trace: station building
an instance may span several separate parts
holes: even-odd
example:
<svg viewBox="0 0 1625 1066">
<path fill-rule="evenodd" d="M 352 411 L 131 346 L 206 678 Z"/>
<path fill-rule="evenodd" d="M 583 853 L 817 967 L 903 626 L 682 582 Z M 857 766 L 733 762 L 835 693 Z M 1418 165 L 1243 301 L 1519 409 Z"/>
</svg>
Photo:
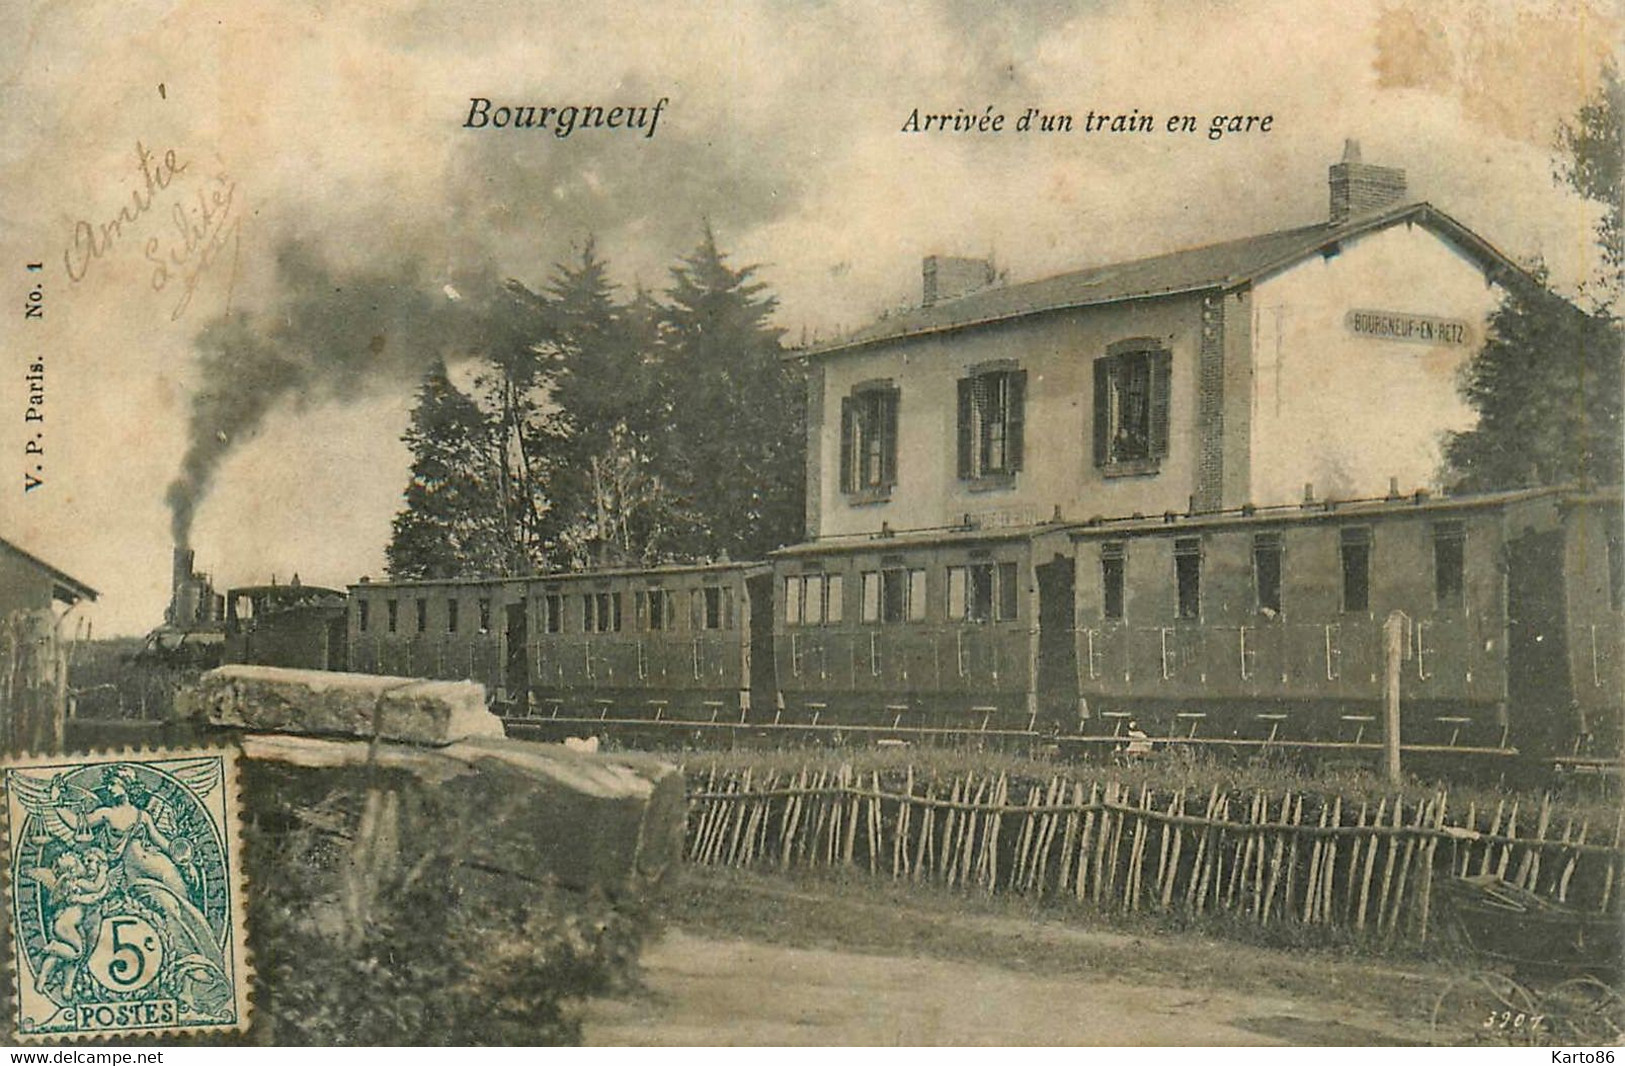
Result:
<svg viewBox="0 0 1625 1066">
<path fill-rule="evenodd" d="M 1329 172 L 1329 215 L 1313 224 L 1017 284 L 1000 284 L 989 261 L 931 256 L 923 261 L 921 305 L 799 354 L 809 369 L 808 539 L 943 527 L 1017 527 L 1137 514 L 1196 513 L 1299 502 L 1306 493 L 1345 500 L 1428 487 L 1438 473 L 1444 434 L 1472 426 L 1474 415 L 1458 395 L 1458 372 L 1484 344 L 1487 320 L 1508 286 L 1528 278 L 1508 257 L 1434 205 L 1409 200 L 1404 170 L 1364 163 L 1354 141 Z"/>
</svg>

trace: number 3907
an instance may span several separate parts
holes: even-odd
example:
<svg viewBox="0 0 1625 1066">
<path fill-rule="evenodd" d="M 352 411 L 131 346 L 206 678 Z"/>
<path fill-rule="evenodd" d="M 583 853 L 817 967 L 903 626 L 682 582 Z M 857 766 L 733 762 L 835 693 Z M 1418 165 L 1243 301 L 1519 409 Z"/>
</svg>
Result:
<svg viewBox="0 0 1625 1066">
<path fill-rule="evenodd" d="M 1491 1011 L 1481 1027 L 1501 1031 L 1534 1031 L 1541 1027 L 1545 1019 L 1544 1014 L 1534 1014 L 1522 1011 L 1502 1010 L 1504 1011 Z"/>
</svg>

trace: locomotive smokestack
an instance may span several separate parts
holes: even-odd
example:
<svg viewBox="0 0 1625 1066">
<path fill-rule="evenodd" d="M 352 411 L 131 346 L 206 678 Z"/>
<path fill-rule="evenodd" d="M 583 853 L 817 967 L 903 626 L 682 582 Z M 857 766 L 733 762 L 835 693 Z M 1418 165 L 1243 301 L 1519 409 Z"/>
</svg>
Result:
<svg viewBox="0 0 1625 1066">
<path fill-rule="evenodd" d="M 195 556 L 192 550 L 178 546 L 173 549 L 172 564 L 171 598 L 165 619 L 172 625 L 184 625 L 191 621 L 193 611 L 187 603 L 192 582 L 193 567 Z"/>
</svg>

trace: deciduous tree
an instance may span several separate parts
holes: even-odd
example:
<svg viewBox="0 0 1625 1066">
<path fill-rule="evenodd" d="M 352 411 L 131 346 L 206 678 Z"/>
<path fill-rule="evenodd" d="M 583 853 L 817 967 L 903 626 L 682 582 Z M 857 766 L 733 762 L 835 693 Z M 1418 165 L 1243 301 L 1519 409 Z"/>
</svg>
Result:
<svg viewBox="0 0 1625 1066">
<path fill-rule="evenodd" d="M 1480 415 L 1476 426 L 1445 441 L 1446 479 L 1457 492 L 1568 484 L 1594 488 L 1620 485 L 1625 466 L 1621 324 L 1614 311 L 1620 294 L 1621 246 L 1621 122 L 1625 120 L 1625 100 L 1616 71 L 1609 66 L 1598 92 L 1558 134 L 1557 178 L 1603 208 L 1596 232 L 1603 275 L 1590 292 L 1591 310 L 1584 310 L 1551 291 L 1541 271 L 1531 284 L 1513 284 L 1491 318 L 1488 341 L 1464 373 L 1463 394 Z"/>
</svg>

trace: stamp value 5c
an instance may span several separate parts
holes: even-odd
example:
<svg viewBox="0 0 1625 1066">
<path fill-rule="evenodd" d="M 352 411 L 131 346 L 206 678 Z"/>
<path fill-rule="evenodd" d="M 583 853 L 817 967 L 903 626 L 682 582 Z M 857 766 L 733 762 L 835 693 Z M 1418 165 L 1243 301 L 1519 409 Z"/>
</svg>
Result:
<svg viewBox="0 0 1625 1066">
<path fill-rule="evenodd" d="M 246 956 L 245 901 L 241 868 L 235 754 L 229 750 L 199 750 L 8 759 L 4 771 L 8 834 L 8 909 L 16 984 L 16 1034 L 23 1038 L 237 1030 L 247 1028 L 251 972 Z"/>
</svg>

